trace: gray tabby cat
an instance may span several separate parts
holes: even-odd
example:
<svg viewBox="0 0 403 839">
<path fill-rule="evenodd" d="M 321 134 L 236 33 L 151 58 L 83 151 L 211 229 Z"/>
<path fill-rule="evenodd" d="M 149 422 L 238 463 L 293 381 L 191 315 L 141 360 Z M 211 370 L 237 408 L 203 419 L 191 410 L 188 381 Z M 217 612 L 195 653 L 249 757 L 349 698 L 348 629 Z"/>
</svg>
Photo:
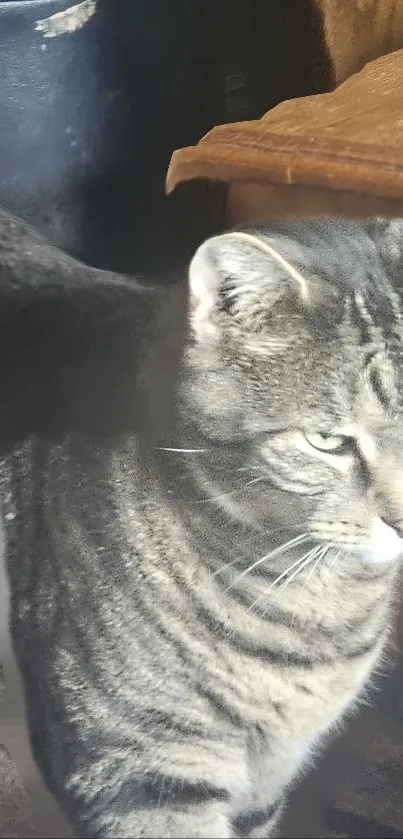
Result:
<svg viewBox="0 0 403 839">
<path fill-rule="evenodd" d="M 324 220 L 280 223 L 218 236 L 201 245 L 191 263 L 189 332 L 179 375 L 174 437 L 159 447 L 129 431 L 103 439 L 84 432 L 67 434 L 57 440 L 33 435 L 3 462 L 2 475 L 13 603 L 12 630 L 27 692 L 28 712 L 36 758 L 49 786 L 80 837 L 261 837 L 275 835 L 289 786 L 323 740 L 356 705 L 384 653 L 391 622 L 398 558 L 403 549 L 402 267 L 399 223 Z"/>
</svg>

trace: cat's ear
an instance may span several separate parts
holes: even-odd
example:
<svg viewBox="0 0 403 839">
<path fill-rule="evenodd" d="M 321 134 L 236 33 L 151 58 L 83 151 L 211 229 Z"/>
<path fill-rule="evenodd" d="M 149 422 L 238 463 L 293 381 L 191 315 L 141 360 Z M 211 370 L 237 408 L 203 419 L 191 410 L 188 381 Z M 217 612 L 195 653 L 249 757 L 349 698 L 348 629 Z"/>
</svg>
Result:
<svg viewBox="0 0 403 839">
<path fill-rule="evenodd" d="M 283 299 L 288 298 L 293 311 L 309 308 L 315 301 L 315 282 L 306 278 L 298 266 L 290 260 L 275 240 L 244 231 L 235 231 L 209 239 L 200 246 L 190 265 L 189 280 L 192 324 L 196 337 L 200 340 L 213 340 L 220 335 L 220 313 L 225 312 L 236 318 L 241 317 L 244 324 L 251 330 L 260 328 L 275 304 Z"/>
<path fill-rule="evenodd" d="M 388 264 L 396 266 L 403 266 L 403 219 L 399 218 L 388 219 L 378 218 L 371 223 L 371 232 L 376 242 L 383 260 Z M 403 278 L 400 278 L 400 284 L 403 285 Z"/>
</svg>

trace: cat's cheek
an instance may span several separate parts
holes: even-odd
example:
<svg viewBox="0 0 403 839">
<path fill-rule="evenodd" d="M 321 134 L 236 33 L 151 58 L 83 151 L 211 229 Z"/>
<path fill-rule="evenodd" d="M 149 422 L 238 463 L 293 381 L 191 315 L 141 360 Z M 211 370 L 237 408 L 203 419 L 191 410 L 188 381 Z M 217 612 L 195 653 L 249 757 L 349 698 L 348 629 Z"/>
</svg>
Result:
<svg viewBox="0 0 403 839">
<path fill-rule="evenodd" d="M 378 519 L 373 527 L 371 540 L 367 550 L 363 554 L 363 560 L 372 564 L 392 562 L 403 556 L 403 539 L 400 538 L 394 529 Z"/>
</svg>

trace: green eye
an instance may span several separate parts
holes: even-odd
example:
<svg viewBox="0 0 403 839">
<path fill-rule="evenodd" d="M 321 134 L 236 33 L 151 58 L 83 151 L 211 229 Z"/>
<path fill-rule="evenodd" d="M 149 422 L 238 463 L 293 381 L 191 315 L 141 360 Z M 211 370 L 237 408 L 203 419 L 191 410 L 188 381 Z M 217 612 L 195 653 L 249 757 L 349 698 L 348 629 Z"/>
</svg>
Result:
<svg viewBox="0 0 403 839">
<path fill-rule="evenodd" d="M 335 435 L 318 432 L 313 432 L 311 433 L 305 433 L 305 437 L 308 443 L 314 448 L 321 451 L 337 454 L 344 453 L 350 442 L 349 438 L 341 435 Z"/>
</svg>

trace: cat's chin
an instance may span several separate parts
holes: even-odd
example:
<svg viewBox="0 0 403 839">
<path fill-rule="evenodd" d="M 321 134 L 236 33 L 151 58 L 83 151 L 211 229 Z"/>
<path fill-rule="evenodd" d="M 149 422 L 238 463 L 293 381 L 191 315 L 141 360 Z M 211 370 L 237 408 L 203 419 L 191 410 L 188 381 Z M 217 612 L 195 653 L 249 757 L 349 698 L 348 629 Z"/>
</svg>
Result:
<svg viewBox="0 0 403 839">
<path fill-rule="evenodd" d="M 374 526 L 371 540 L 367 547 L 360 552 L 361 559 L 365 562 L 373 564 L 391 563 L 403 557 L 403 539 L 399 537 L 395 530 L 383 522 L 382 520 L 378 519 Z"/>
</svg>

